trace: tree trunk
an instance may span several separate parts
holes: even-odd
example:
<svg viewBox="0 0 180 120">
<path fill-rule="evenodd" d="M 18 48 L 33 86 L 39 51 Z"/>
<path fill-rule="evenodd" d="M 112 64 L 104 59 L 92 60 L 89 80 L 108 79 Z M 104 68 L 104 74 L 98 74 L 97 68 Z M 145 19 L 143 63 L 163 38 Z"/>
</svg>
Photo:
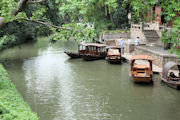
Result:
<svg viewBox="0 0 180 120">
<path fill-rule="evenodd" d="M 0 17 L 0 29 L 7 23 L 2 22 L 4 21 L 3 17 Z"/>
<path fill-rule="evenodd" d="M 110 19 L 112 24 L 114 24 L 114 20 L 112 14 L 110 12 Z"/>
</svg>

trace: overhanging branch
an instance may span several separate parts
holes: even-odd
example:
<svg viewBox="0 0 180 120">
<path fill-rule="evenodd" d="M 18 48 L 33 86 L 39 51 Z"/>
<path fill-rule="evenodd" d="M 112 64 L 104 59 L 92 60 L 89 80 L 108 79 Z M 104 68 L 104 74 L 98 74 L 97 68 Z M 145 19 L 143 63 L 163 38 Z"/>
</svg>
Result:
<svg viewBox="0 0 180 120">
<path fill-rule="evenodd" d="M 46 26 L 50 28 L 63 29 L 67 30 L 71 30 L 72 31 L 74 29 L 70 28 L 62 27 L 50 24 L 51 23 L 43 22 L 38 20 L 34 20 L 25 18 L 18 18 L 15 20 L 23 20 L 32 22 L 41 24 Z"/>
<path fill-rule="evenodd" d="M 32 4 L 37 3 L 41 3 L 47 1 L 45 0 L 28 0 L 28 3 Z"/>
<path fill-rule="evenodd" d="M 40 3 L 45 1 L 47 0 L 19 0 L 18 4 L 17 9 L 12 11 L 11 15 L 15 16 L 25 8 L 25 6 L 29 3 Z M 1 29 L 4 25 L 8 24 L 4 22 L 4 18 L 0 16 L 0 27 Z"/>
</svg>

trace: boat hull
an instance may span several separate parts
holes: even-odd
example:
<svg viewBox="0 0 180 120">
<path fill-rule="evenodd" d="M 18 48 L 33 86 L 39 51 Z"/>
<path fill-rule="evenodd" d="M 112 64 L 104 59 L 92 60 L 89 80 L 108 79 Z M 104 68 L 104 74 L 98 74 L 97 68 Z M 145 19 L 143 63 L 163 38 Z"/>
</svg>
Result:
<svg viewBox="0 0 180 120">
<path fill-rule="evenodd" d="M 106 59 L 109 63 L 116 64 L 120 64 L 121 63 L 121 59 L 117 58 L 106 58 Z"/>
<path fill-rule="evenodd" d="M 163 82 L 170 87 L 175 89 L 180 90 L 180 81 L 177 81 L 167 80 L 161 77 L 162 82 Z"/>
<path fill-rule="evenodd" d="M 69 57 L 74 59 L 75 58 L 81 58 L 81 55 L 78 53 L 67 52 L 63 52 L 66 53 Z"/>
<path fill-rule="evenodd" d="M 145 77 L 139 76 L 132 76 L 132 80 L 137 83 L 141 83 L 140 82 L 144 83 L 148 83 L 152 82 L 152 76 L 143 76 Z"/>
<path fill-rule="evenodd" d="M 103 54 L 102 56 L 98 55 L 94 55 L 86 54 L 82 54 L 81 56 L 85 61 L 89 61 L 101 59 L 105 59 L 105 56 Z"/>
</svg>

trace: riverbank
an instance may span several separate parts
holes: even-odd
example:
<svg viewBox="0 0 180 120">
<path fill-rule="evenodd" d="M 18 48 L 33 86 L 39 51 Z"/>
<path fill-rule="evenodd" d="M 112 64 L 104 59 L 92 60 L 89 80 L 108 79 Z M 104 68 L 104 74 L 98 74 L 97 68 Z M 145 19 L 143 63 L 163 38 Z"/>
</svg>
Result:
<svg viewBox="0 0 180 120">
<path fill-rule="evenodd" d="M 15 86 L 11 81 L 9 78 L 8 74 L 2 65 L 0 63 L 0 119 L 7 120 L 39 120 L 38 116 L 36 114 L 32 112 L 30 107 L 29 106 L 23 99 L 19 92 L 17 90 Z"/>
</svg>

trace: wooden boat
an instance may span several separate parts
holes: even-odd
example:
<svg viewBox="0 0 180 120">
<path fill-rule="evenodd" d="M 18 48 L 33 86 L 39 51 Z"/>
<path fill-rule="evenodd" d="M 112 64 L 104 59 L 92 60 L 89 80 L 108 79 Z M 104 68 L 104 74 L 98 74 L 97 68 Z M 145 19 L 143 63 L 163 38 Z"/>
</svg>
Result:
<svg viewBox="0 0 180 120">
<path fill-rule="evenodd" d="M 161 77 L 162 81 L 168 85 L 169 86 L 176 89 L 180 90 L 180 68 L 180 64 L 177 64 L 173 62 L 169 62 L 165 64 L 162 71 Z M 170 71 L 172 72 L 169 71 L 173 69 L 174 69 L 177 68 L 177 73 L 179 73 L 179 75 L 175 75 L 174 73 L 176 71 L 173 70 L 174 72 Z"/>
<path fill-rule="evenodd" d="M 65 53 L 71 58 L 81 58 L 80 54 L 79 53 L 67 52 L 65 50 L 64 54 Z"/>
<path fill-rule="evenodd" d="M 85 48 L 81 45 L 79 46 L 78 47 L 78 52 L 69 52 L 65 51 L 64 53 L 65 53 L 71 58 L 81 58 L 81 54 L 84 54 L 85 50 Z"/>
<path fill-rule="evenodd" d="M 137 56 L 132 56 L 131 61 L 131 76 L 133 81 L 136 82 L 143 82 L 148 83 L 152 81 L 153 72 L 152 71 L 152 64 L 153 58 L 151 56 L 141 55 L 135 55 Z M 138 60 L 148 61 L 147 62 L 147 64 L 140 64 L 134 63 Z"/>
<path fill-rule="evenodd" d="M 106 45 L 105 44 L 91 43 L 87 43 L 85 44 L 81 44 L 81 46 L 85 47 L 85 50 L 80 54 L 83 59 L 87 61 L 95 60 L 100 59 L 105 59 L 105 58 L 107 54 L 106 49 Z"/>
<path fill-rule="evenodd" d="M 110 46 L 106 48 L 107 50 L 107 55 L 106 60 L 111 63 L 117 63 L 115 64 L 121 63 L 121 48 L 116 46 Z"/>
</svg>

